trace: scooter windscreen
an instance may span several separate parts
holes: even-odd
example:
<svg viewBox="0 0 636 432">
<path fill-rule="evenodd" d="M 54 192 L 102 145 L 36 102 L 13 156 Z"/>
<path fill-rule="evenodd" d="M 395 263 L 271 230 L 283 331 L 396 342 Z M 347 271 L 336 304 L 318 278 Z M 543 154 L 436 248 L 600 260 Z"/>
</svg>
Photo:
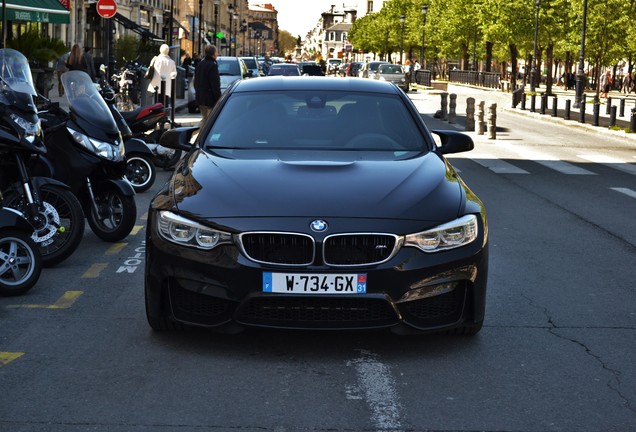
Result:
<svg viewBox="0 0 636 432">
<path fill-rule="evenodd" d="M 69 71 L 61 75 L 61 80 L 69 106 L 71 113 L 78 118 L 109 134 L 118 134 L 119 132 L 112 114 L 89 75 L 83 71 L 76 70 L 74 71 Z"/>
<path fill-rule="evenodd" d="M 19 93 L 25 93 L 32 96 L 37 96 L 31 72 L 27 58 L 21 52 L 8 48 L 2 48 L 0 51 L 0 87 L 3 91 L 9 89 L 14 92 Z"/>
</svg>

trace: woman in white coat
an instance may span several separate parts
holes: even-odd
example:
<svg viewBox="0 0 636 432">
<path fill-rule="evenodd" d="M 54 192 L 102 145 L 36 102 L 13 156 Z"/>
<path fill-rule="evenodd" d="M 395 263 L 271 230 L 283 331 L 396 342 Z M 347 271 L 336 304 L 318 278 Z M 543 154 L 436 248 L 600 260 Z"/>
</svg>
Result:
<svg viewBox="0 0 636 432">
<path fill-rule="evenodd" d="M 151 60 L 151 67 L 155 68 L 147 90 L 152 93 L 159 93 L 158 101 L 168 105 L 170 100 L 172 87 L 172 79 L 177 77 L 176 63 L 169 55 L 170 49 L 167 44 L 162 44 L 159 49 L 160 54 L 155 57 Z M 161 84 L 162 80 L 165 81 L 165 94 L 161 94 Z"/>
</svg>

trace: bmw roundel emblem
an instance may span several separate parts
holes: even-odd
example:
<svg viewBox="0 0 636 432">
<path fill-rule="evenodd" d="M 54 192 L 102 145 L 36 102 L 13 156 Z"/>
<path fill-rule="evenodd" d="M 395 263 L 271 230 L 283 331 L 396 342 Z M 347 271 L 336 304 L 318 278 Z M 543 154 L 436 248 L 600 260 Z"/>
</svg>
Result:
<svg viewBox="0 0 636 432">
<path fill-rule="evenodd" d="M 326 230 L 328 226 L 327 222 L 323 220 L 315 220 L 311 222 L 310 227 L 313 231 L 318 232 L 322 232 Z"/>
</svg>

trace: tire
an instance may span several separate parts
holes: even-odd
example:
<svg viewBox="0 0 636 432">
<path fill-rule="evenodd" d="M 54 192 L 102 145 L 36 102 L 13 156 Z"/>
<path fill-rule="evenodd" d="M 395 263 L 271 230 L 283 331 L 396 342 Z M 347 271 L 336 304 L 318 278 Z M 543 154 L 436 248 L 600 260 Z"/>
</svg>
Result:
<svg viewBox="0 0 636 432">
<path fill-rule="evenodd" d="M 156 168 L 150 157 L 144 154 L 131 154 L 133 155 L 127 156 L 126 177 L 131 184 L 136 193 L 147 191 L 154 184 L 156 177 Z"/>
<path fill-rule="evenodd" d="M 42 185 L 39 192 L 40 202 L 39 221 L 28 220 L 34 227 L 34 232 L 31 238 L 36 244 L 41 255 L 43 266 L 48 267 L 56 265 L 68 258 L 79 246 L 85 230 L 85 217 L 80 203 L 70 191 L 62 187 L 51 185 Z M 14 192 L 9 192 L 5 197 L 5 205 L 20 211 L 23 215 L 27 215 L 26 202 Z"/>
<path fill-rule="evenodd" d="M 94 190 L 95 200 L 99 212 L 98 216 L 92 208 L 87 216 L 89 225 L 94 233 L 101 239 L 108 242 L 115 242 L 121 240 L 130 234 L 136 221 L 136 215 L 137 211 L 134 196 L 123 195 L 115 186 L 108 184 L 98 190 Z"/>
<path fill-rule="evenodd" d="M 0 231 L 0 296 L 14 296 L 23 294 L 30 290 L 37 282 L 40 276 L 42 268 L 42 261 L 41 256 L 36 244 L 28 235 L 23 232 L 10 229 Z"/>
</svg>

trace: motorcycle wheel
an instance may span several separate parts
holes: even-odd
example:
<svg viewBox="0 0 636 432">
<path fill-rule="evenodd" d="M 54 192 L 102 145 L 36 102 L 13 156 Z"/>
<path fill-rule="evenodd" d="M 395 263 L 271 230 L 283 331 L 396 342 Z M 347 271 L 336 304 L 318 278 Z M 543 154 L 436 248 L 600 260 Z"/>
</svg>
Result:
<svg viewBox="0 0 636 432">
<path fill-rule="evenodd" d="M 42 268 L 42 260 L 37 246 L 29 236 L 23 232 L 14 230 L 5 230 L 0 232 L 0 296 L 14 296 L 24 294 L 34 286 L 38 280 L 40 276 Z"/>
<path fill-rule="evenodd" d="M 34 226 L 34 232 L 31 237 L 37 246 L 41 255 L 43 266 L 48 267 L 53 266 L 67 259 L 79 246 L 85 230 L 85 217 L 80 202 L 69 190 L 55 185 L 43 185 L 40 189 L 39 194 L 40 200 L 38 220 L 28 220 Z M 14 192 L 5 193 L 5 205 L 13 208 L 27 216 L 26 201 Z"/>
<path fill-rule="evenodd" d="M 94 233 L 101 239 L 108 242 L 115 242 L 121 240 L 130 234 L 135 224 L 137 211 L 134 196 L 123 195 L 120 191 L 113 186 L 108 185 L 105 187 L 94 191 L 95 199 L 99 214 L 92 209 L 88 215 L 88 223 Z"/>
<path fill-rule="evenodd" d="M 153 185 L 156 177 L 156 168 L 152 160 L 148 156 L 141 154 L 133 154 L 131 155 L 127 155 L 126 177 L 131 184 L 136 193 L 147 191 Z"/>
</svg>

